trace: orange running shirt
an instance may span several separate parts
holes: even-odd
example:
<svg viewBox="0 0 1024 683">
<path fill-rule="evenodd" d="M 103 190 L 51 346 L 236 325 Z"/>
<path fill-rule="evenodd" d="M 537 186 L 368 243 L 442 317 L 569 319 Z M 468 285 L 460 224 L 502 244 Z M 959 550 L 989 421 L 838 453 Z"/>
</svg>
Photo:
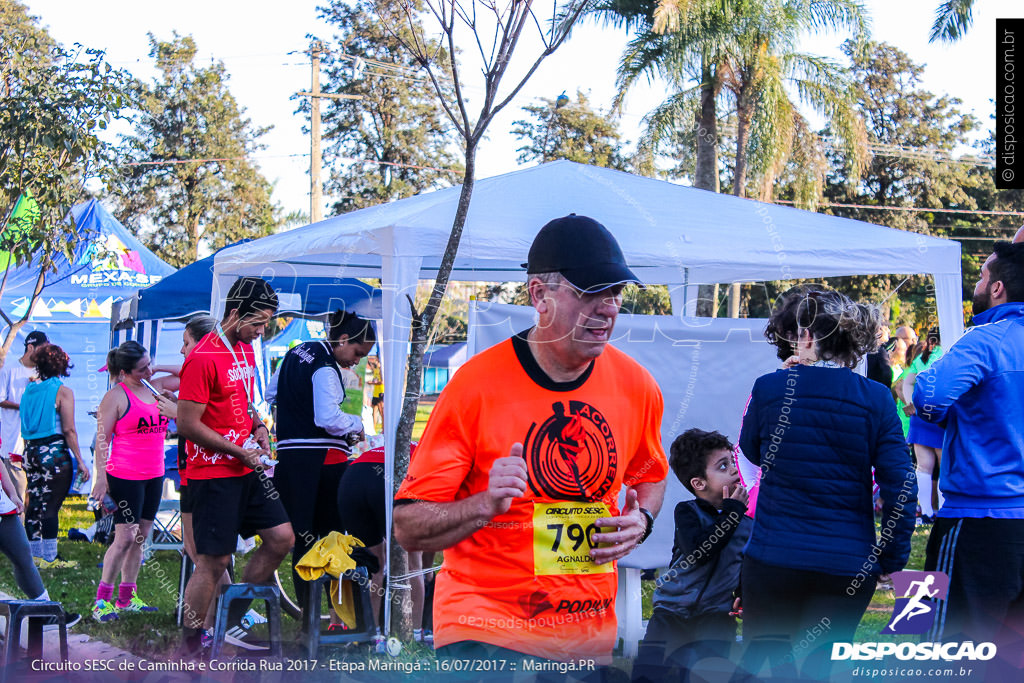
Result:
<svg viewBox="0 0 1024 683">
<path fill-rule="evenodd" d="M 595 565 L 589 559 L 589 538 L 595 518 L 618 515 L 617 498 L 622 486 L 664 480 L 668 469 L 660 434 L 664 402 L 655 380 L 643 367 L 610 345 L 582 376 L 573 382 L 555 383 L 536 364 L 522 333 L 477 355 L 455 373 L 437 403 L 395 500 L 441 502 L 460 500 L 487 489 L 492 462 L 508 455 L 512 443 L 522 442 L 529 475 L 526 496 L 514 500 L 509 511 L 444 552 L 444 565 L 437 578 L 434 608 L 435 647 L 466 640 L 479 641 L 554 660 L 610 656 L 616 637 L 615 601 L 618 578 L 613 564 Z"/>
</svg>

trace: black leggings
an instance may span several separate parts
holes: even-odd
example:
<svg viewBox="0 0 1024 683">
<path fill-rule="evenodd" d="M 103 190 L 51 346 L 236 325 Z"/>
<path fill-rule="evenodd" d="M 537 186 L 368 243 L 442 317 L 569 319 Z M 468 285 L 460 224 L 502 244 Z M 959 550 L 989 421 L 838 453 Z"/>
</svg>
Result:
<svg viewBox="0 0 1024 683">
<path fill-rule="evenodd" d="M 850 642 L 875 590 L 877 577 L 873 575 L 863 578 L 774 566 L 745 556 L 742 567 L 743 635 L 745 649 L 742 665 L 747 672 L 756 676 L 767 659 L 776 675 L 791 675 L 801 661 L 803 676 L 813 680 L 828 680 L 832 642 Z"/>
<path fill-rule="evenodd" d="M 18 514 L 0 515 L 0 550 L 12 562 L 15 581 L 20 590 L 31 600 L 36 599 L 44 593 L 44 587 L 37 569 L 33 563 L 32 555 L 26 533 Z"/>
<path fill-rule="evenodd" d="M 51 440 L 39 440 L 42 442 L 26 442 L 24 450 L 24 467 L 28 482 L 27 488 L 28 500 L 26 511 L 25 527 L 29 538 L 34 541 L 44 539 L 57 539 L 59 526 L 58 515 L 61 507 L 70 490 L 73 476 L 73 471 L 70 452 L 64 438 L 58 435 Z"/>
<path fill-rule="evenodd" d="M 333 531 L 344 531 L 337 504 L 337 495 L 339 484 L 347 464 L 324 465 L 325 449 L 321 448 L 306 449 L 287 449 L 278 451 L 279 464 L 275 467 L 273 480 L 294 531 L 295 543 L 292 553 L 293 578 L 298 604 L 304 608 L 308 589 L 305 581 L 301 580 L 293 570 L 299 561 L 318 540 Z"/>
</svg>

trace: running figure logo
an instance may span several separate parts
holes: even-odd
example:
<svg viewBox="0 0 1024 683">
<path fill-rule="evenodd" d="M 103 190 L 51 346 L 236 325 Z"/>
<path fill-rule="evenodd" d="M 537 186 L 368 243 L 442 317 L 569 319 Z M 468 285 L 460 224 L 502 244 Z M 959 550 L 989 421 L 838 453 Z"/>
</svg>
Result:
<svg viewBox="0 0 1024 683">
<path fill-rule="evenodd" d="M 882 632 L 888 634 L 922 634 L 929 630 L 934 622 L 936 602 L 946 598 L 949 581 L 948 577 L 944 572 L 902 571 L 891 574 L 896 597 L 892 618 Z"/>
<path fill-rule="evenodd" d="M 527 462 L 530 486 L 536 495 L 558 500 L 581 501 L 595 501 L 605 496 L 614 482 L 617 470 L 617 454 L 614 437 L 607 421 L 599 411 L 589 404 L 579 401 L 568 401 L 568 413 L 564 404 L 560 401 L 552 404 L 552 414 L 539 425 L 533 422 L 524 441 L 524 457 Z"/>
</svg>

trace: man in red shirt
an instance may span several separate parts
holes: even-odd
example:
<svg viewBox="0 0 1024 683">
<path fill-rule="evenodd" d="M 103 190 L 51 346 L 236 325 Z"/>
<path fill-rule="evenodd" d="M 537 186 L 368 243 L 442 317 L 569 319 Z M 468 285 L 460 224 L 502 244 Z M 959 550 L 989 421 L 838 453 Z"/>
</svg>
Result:
<svg viewBox="0 0 1024 683">
<path fill-rule="evenodd" d="M 626 282 L 637 282 L 612 234 L 595 220 L 574 214 L 549 222 L 536 237 L 529 253 L 527 289 L 539 316 L 537 325 L 475 356 L 455 374 L 439 398 L 394 503 L 395 537 L 409 551 L 444 551 L 444 564 L 436 581 L 434 608 L 435 644 L 441 657 L 506 659 L 525 656 L 564 661 L 581 657 L 607 664 L 616 639 L 615 599 L 617 584 L 615 563 L 648 536 L 664 495 L 667 464 L 659 435 L 664 406 L 661 393 L 650 372 L 609 344 Z M 627 488 L 622 509 L 618 502 L 621 489 Z"/>
<path fill-rule="evenodd" d="M 267 583 L 294 543 L 293 531 L 272 481 L 263 472 L 260 457 L 269 454 L 269 434 L 252 405 L 255 370 L 252 342 L 260 336 L 278 306 L 277 295 L 265 280 L 243 276 L 229 289 L 222 323 L 200 341 L 182 365 L 177 418 L 179 433 L 186 438 L 187 469 L 193 505 L 193 532 L 198 564 L 185 590 L 184 654 L 193 654 L 201 650 L 201 628 L 218 581 L 229 564 L 238 536 L 260 535 L 262 543 L 246 566 L 243 583 Z"/>
</svg>

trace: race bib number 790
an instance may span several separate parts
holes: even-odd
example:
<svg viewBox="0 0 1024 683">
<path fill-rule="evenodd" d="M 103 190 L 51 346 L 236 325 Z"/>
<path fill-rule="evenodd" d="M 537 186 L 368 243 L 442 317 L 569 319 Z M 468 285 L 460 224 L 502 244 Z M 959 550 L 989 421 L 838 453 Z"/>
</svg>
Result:
<svg viewBox="0 0 1024 683">
<path fill-rule="evenodd" d="M 534 506 L 534 553 L 535 575 L 597 574 L 614 572 L 613 563 L 598 565 L 590 558 L 590 550 L 595 547 L 591 536 L 601 530 L 594 524 L 597 519 L 611 516 L 605 503 L 583 502 L 546 503 L 536 502 Z"/>
</svg>

